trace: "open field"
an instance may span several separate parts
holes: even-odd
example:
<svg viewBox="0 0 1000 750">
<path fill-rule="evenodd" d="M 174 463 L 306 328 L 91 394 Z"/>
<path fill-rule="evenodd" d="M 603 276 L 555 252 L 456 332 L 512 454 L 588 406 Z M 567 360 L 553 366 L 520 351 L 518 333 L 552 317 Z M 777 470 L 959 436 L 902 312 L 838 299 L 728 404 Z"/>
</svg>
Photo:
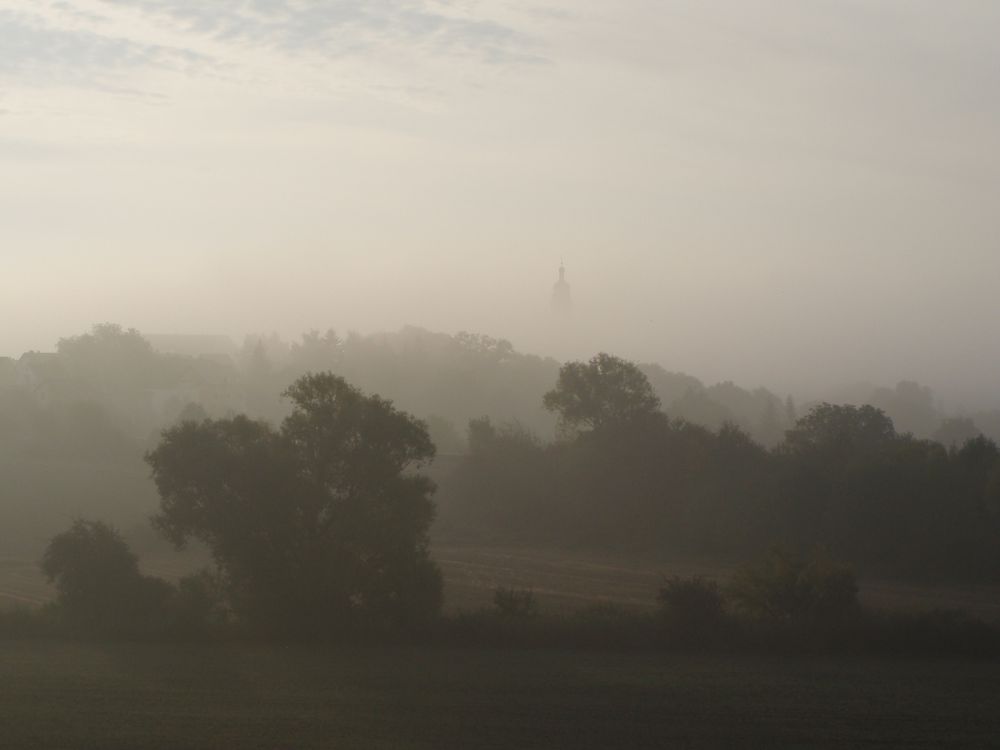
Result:
<svg viewBox="0 0 1000 750">
<path fill-rule="evenodd" d="M 696 562 L 638 561 L 624 557 L 599 556 L 516 548 L 489 548 L 439 544 L 434 547 L 434 555 L 444 571 L 446 607 L 449 611 L 469 610 L 491 605 L 493 591 L 498 585 L 533 589 L 543 609 L 549 612 L 563 612 L 600 602 L 611 602 L 627 608 L 646 609 L 654 607 L 657 589 L 664 575 L 699 575 L 725 581 L 733 571 L 731 566 Z M 1000 586 L 972 585 L 961 586 L 921 585 L 861 579 L 861 599 L 867 605 L 883 609 L 917 611 L 937 608 L 960 609 L 992 622 L 1000 622 Z M 35 561 L 19 559 L 0 559 L 0 609 L 39 605 L 50 599 L 54 593 L 42 576 Z M 141 560 L 145 572 L 173 580 L 206 564 L 206 557 L 195 554 L 178 554 Z"/>
<path fill-rule="evenodd" d="M 515 548 L 488 548 L 438 544 L 434 553 L 445 574 L 447 607 L 453 610 L 489 606 L 493 590 L 499 585 L 532 588 L 547 611 L 564 611 L 599 602 L 611 602 L 625 607 L 650 608 L 655 606 L 657 592 L 664 575 L 700 576 L 726 582 L 736 566 L 694 561 L 641 561 L 622 556 L 600 556 Z M 898 611 L 924 611 L 938 608 L 962 610 L 991 622 L 1000 622 L 1000 585 L 926 585 L 862 578 L 860 597 L 863 603 L 874 608 Z"/>
<path fill-rule="evenodd" d="M 989 746 L 1000 736 L 1000 672 L 995 665 L 959 661 L 794 659 L 413 648 L 347 649 L 245 645 L 106 645 L 21 642 L 0 644 L 0 723 L 4 748 L 281 748 L 606 748 L 829 746 Z"/>
</svg>

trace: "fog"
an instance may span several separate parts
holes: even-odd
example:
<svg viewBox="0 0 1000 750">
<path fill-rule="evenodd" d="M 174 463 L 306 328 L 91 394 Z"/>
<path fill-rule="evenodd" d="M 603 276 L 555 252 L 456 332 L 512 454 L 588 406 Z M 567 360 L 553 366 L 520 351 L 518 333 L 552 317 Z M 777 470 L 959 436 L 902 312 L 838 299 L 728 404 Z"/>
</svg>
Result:
<svg viewBox="0 0 1000 750">
<path fill-rule="evenodd" d="M 1000 1 L 968 0 L 0 0 L 0 723 L 4 747 L 198 748 L 485 747 L 995 746 L 1000 733 L 1000 305 Z"/>
<path fill-rule="evenodd" d="M 4 0 L 0 7 L 0 355 L 53 350 L 57 339 L 109 320 L 152 333 L 222 333 L 240 342 L 246 333 L 275 331 L 289 339 L 308 329 L 369 332 L 413 325 L 450 333 L 467 330 L 509 338 L 521 350 L 572 359 L 603 350 L 695 375 L 812 398 L 846 382 L 918 380 L 953 409 L 996 407 L 998 238 L 996 208 L 1000 194 L 1000 51 L 995 42 L 1000 6 L 969 0 L 706 2 L 687 0 L 451 2 L 257 2 Z M 562 260 L 575 302 L 571 316 L 554 317 L 548 302 Z"/>
</svg>

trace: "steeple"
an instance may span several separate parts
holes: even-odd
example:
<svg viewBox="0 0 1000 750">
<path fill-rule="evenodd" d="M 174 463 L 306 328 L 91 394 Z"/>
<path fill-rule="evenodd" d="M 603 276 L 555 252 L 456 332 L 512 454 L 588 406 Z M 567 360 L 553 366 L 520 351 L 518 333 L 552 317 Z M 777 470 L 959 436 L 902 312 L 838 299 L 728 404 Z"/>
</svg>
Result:
<svg viewBox="0 0 1000 750">
<path fill-rule="evenodd" d="M 559 278 L 553 288 L 552 299 L 552 307 L 558 313 L 568 313 L 572 307 L 572 302 L 569 285 L 565 279 L 565 266 L 561 260 L 559 268 Z"/>
</svg>

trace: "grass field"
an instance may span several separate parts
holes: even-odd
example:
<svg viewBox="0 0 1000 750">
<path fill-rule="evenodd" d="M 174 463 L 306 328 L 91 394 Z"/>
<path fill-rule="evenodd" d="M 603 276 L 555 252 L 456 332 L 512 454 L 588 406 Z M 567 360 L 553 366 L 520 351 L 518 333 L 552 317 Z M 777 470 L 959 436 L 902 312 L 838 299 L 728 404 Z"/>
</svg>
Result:
<svg viewBox="0 0 1000 750">
<path fill-rule="evenodd" d="M 824 746 L 990 746 L 1000 737 L 1000 672 L 994 665 L 955 661 L 792 659 L 416 648 L 346 649 L 241 645 L 207 646 L 99 645 L 20 642 L 0 644 L 0 744 L 5 748 L 269 748 L 621 748 Z"/>
<path fill-rule="evenodd" d="M 442 647 L 292 647 L 234 642 L 222 644 L 99 644 L 27 640 L 0 642 L 0 748 L 130 748 L 574 748 L 955 746 L 984 747 L 1000 743 L 1000 671 L 997 664 L 957 659 L 724 655 Z M 651 607 L 662 573 L 726 578 L 729 569 L 695 564 L 654 563 L 518 549 L 491 549 L 438 545 L 434 551 L 445 573 L 448 610 L 468 610 L 489 606 L 496 585 L 533 588 L 546 612 L 566 611 L 607 600 L 637 610 Z M 869 582 L 862 591 L 868 603 L 893 609 L 964 608 L 995 621 L 1000 603 L 995 587 L 921 587 Z M 0 560 L 0 599 L 8 607 L 42 604 L 53 595 L 32 561 Z M 145 559 L 145 571 L 175 579 L 204 563 L 195 556 Z"/>
</svg>

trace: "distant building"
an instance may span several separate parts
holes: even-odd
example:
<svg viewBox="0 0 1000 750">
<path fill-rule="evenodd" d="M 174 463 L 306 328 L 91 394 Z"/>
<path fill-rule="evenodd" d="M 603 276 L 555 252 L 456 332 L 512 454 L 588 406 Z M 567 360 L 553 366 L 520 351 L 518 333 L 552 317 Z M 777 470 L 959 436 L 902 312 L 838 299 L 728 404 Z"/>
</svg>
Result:
<svg viewBox="0 0 1000 750">
<path fill-rule="evenodd" d="M 572 301 L 570 289 L 570 285 L 565 281 L 565 266 L 561 263 L 559 269 L 559 278 L 553 288 L 552 299 L 552 307 L 558 313 L 568 313 L 572 308 Z"/>
</svg>

